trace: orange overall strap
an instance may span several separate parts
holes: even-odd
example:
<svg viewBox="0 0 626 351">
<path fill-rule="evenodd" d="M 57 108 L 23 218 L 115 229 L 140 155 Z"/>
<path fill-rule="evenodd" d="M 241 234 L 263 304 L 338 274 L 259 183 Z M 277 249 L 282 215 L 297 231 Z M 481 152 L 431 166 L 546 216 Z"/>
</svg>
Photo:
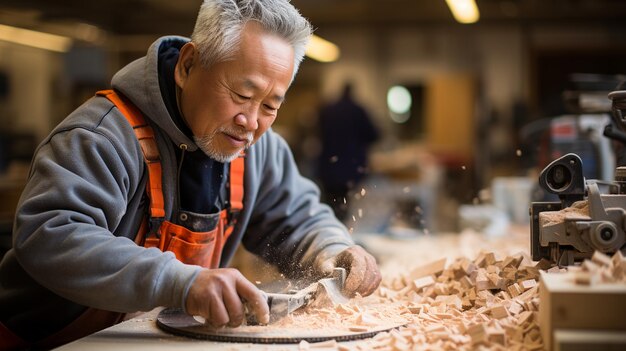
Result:
<svg viewBox="0 0 626 351">
<path fill-rule="evenodd" d="M 244 155 L 242 154 L 230 163 L 230 197 L 231 211 L 241 211 L 243 208 L 244 186 Z"/>
<path fill-rule="evenodd" d="M 147 185 L 148 194 L 150 199 L 150 218 L 162 218 L 165 216 L 164 203 L 161 178 L 162 178 L 162 171 L 159 153 L 153 129 L 146 123 L 142 113 L 137 107 L 121 95 L 112 90 L 97 91 L 96 95 L 106 97 L 117 107 L 133 128 L 137 139 L 140 144 L 148 170 L 149 182 Z"/>
</svg>

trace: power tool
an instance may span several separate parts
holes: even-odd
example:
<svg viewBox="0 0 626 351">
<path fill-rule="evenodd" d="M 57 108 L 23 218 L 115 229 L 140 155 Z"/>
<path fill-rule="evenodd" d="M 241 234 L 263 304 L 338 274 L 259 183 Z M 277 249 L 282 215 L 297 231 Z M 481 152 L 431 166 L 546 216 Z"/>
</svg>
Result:
<svg viewBox="0 0 626 351">
<path fill-rule="evenodd" d="M 603 134 L 615 142 L 617 164 L 614 181 L 586 180 L 583 174 L 583 166 L 581 158 L 573 153 L 567 154 L 550 163 L 539 175 L 539 185 L 544 191 L 558 196 L 560 202 L 533 202 L 530 207 L 531 225 L 531 258 L 536 261 L 545 259 L 560 266 L 570 265 L 574 263 L 591 257 L 596 250 L 605 253 L 613 253 L 619 250 L 626 251 L 626 160 L 626 90 L 617 90 L 607 94 L 611 104 L 611 124 L 606 126 Z"/>
<path fill-rule="evenodd" d="M 540 173 L 539 184 L 545 191 L 559 197 L 560 202 L 533 202 L 530 207 L 531 225 L 531 254 L 534 261 L 546 259 L 555 264 L 565 266 L 591 257 L 596 250 L 605 253 L 613 253 L 626 247 L 626 167 L 617 167 L 614 181 L 588 180 L 584 179 L 582 160 L 575 154 L 569 153 L 552 162 Z"/>
</svg>

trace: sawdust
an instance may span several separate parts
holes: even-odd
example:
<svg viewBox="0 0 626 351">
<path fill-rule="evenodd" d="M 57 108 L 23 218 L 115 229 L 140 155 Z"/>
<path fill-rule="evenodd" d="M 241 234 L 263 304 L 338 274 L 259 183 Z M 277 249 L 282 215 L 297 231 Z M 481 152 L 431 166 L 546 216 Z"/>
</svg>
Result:
<svg viewBox="0 0 626 351">
<path fill-rule="evenodd" d="M 334 306 L 322 307 L 309 307 L 303 308 L 269 325 L 244 325 L 233 328 L 221 328 L 214 331 L 224 334 L 251 336 L 261 336 L 267 338 L 279 337 L 284 338 L 324 338 L 375 332 L 398 327 L 406 324 L 412 319 L 407 316 L 408 310 L 402 302 L 389 303 L 389 301 L 376 296 L 364 297 L 358 296 L 347 303 Z M 213 329 L 207 325 L 206 328 Z"/>
<path fill-rule="evenodd" d="M 528 229 L 524 228 L 522 235 L 508 235 L 486 241 L 482 236 L 471 233 L 439 238 L 438 247 L 447 246 L 444 260 L 444 250 L 433 250 L 433 241 L 418 241 L 412 245 L 401 243 L 391 248 L 390 257 L 382 267 L 384 280 L 372 296 L 352 298 L 349 303 L 325 308 L 305 308 L 269 326 L 242 326 L 231 329 L 233 333 L 253 333 L 258 335 L 291 337 L 296 336 L 322 337 L 326 335 L 343 335 L 374 332 L 375 336 L 368 339 L 350 342 L 299 343 L 299 349 L 361 350 L 541 350 L 543 346 L 538 324 L 538 275 L 540 269 L 548 269 L 541 264 L 534 264 L 526 252 L 528 245 Z M 409 261 L 401 261 L 404 256 L 414 261 L 418 258 L 428 263 L 417 266 Z M 477 252 L 477 248 L 497 249 L 498 253 L 508 255 L 502 258 L 490 251 Z M 385 332 L 375 332 L 395 325 L 405 325 Z M 398 254 L 402 249 L 411 252 L 405 255 Z M 521 246 L 525 252 L 518 253 Z"/>
<path fill-rule="evenodd" d="M 573 202 L 572 206 L 558 211 L 545 211 L 539 213 L 539 222 L 541 227 L 562 223 L 566 220 L 586 219 L 590 219 L 590 216 L 588 203 L 587 199 L 582 201 Z"/>
<path fill-rule="evenodd" d="M 462 256 L 452 260 L 443 269 L 441 259 L 386 278 L 376 292 L 371 296 L 354 298 L 347 303 L 329 307 L 304 308 L 268 326 L 242 326 L 230 329 L 229 333 L 240 335 L 245 334 L 301 338 L 366 333 L 374 331 L 375 337 L 348 343 L 301 343 L 298 347 L 302 350 L 314 349 L 318 346 L 332 350 L 370 350 L 374 349 L 395 350 L 431 349 L 450 350 L 473 350 L 478 348 L 493 350 L 539 350 L 543 347 L 538 325 L 538 274 L 542 263 L 533 264 L 529 257 L 523 253 L 499 259 L 491 252 L 482 252 L 473 260 Z M 422 283 L 427 276 L 428 284 Z M 395 327 L 389 331 L 376 332 Z"/>
</svg>

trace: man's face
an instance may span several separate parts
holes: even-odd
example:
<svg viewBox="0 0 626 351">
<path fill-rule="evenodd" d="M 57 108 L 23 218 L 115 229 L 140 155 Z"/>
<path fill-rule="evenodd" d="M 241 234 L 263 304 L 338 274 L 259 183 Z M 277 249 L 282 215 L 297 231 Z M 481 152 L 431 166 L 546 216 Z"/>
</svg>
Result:
<svg viewBox="0 0 626 351">
<path fill-rule="evenodd" d="M 179 107 L 185 121 L 193 133 L 196 144 L 210 157 L 221 162 L 228 162 L 237 157 L 241 151 L 257 141 L 272 124 L 283 101 L 292 77 L 294 66 L 294 49 L 284 40 L 278 37 L 264 32 L 256 22 L 250 22 L 243 28 L 240 49 L 233 60 L 216 64 L 209 69 L 201 67 L 197 50 L 194 43 L 187 43 L 182 49 L 176 68 L 175 79 L 180 92 L 178 98 Z"/>
</svg>

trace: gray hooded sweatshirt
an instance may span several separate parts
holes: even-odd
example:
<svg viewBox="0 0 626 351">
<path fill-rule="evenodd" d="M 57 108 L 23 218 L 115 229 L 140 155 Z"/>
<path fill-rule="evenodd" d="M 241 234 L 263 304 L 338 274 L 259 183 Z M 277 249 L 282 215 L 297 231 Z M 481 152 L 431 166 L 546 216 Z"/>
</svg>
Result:
<svg viewBox="0 0 626 351">
<path fill-rule="evenodd" d="M 0 263 L 0 322 L 25 339 L 38 340 L 60 329 L 82 313 L 87 306 L 118 312 L 147 311 L 159 306 L 184 308 L 187 292 L 201 267 L 180 263 L 172 253 L 138 246 L 133 241 L 146 210 L 145 188 L 147 172 L 141 150 L 132 129 L 120 112 L 105 97 L 95 97 L 88 100 L 57 126 L 38 148 L 32 162 L 28 183 L 19 201 L 14 228 L 13 247 Z M 291 276 L 309 269 L 319 261 L 333 256 L 353 243 L 345 227 L 334 217 L 330 208 L 319 202 L 319 190 L 313 183 L 300 175 L 286 142 L 270 129 L 247 151 L 245 163 L 244 208 L 222 254 L 222 266 L 226 266 L 240 242 L 248 250 L 274 264 L 282 271 Z M 190 152 L 197 149 L 195 143 L 179 130 L 168 113 L 160 92 L 157 63 L 159 46 L 189 41 L 181 37 L 162 37 L 151 45 L 146 56 L 127 65 L 112 78 L 112 87 L 130 99 L 143 113 L 155 131 L 163 169 L 162 182 L 167 220 L 176 215 L 177 165 L 175 148 L 185 144 Z"/>
</svg>

